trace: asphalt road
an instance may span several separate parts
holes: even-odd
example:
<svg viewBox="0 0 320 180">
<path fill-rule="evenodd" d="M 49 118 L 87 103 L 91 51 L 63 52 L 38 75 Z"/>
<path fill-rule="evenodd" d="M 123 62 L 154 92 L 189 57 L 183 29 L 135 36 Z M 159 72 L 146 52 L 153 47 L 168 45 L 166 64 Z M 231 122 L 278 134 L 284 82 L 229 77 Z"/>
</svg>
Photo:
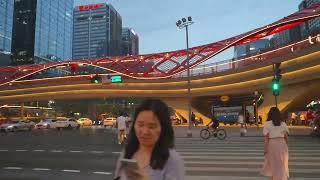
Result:
<svg viewBox="0 0 320 180">
<path fill-rule="evenodd" d="M 121 146 L 117 145 L 116 136 L 111 130 L 90 128 L 84 128 L 79 130 L 34 130 L 30 132 L 1 133 L 0 138 L 0 179 L 7 180 L 39 180 L 45 179 L 49 180 L 53 179 L 66 180 L 74 179 L 83 180 L 91 179 L 95 180 L 104 179 L 112 179 L 115 164 L 121 150 Z"/>
<path fill-rule="evenodd" d="M 117 144 L 116 134 L 114 130 L 97 127 L 90 127 L 77 130 L 35 130 L 28 132 L 0 133 L 0 180 L 101 180 L 112 180 L 115 165 L 122 147 Z M 175 127 L 176 143 L 176 149 L 184 158 L 186 170 L 186 180 L 229 180 L 234 179 L 249 180 L 265 180 L 259 174 L 259 169 L 263 161 L 263 145 L 262 128 L 249 128 L 246 137 L 239 137 L 239 128 L 226 128 L 227 132 L 227 139 L 222 141 L 212 138 L 206 141 L 201 140 L 199 136 L 199 132 L 203 127 L 192 128 L 193 138 L 185 138 L 187 127 Z M 290 156 L 289 160 L 290 172 L 293 180 L 299 179 L 308 180 L 318 179 L 320 176 L 318 169 L 320 168 L 320 138 L 311 138 L 309 135 L 310 129 L 292 128 L 290 130 L 291 134 L 289 146 Z"/>
</svg>

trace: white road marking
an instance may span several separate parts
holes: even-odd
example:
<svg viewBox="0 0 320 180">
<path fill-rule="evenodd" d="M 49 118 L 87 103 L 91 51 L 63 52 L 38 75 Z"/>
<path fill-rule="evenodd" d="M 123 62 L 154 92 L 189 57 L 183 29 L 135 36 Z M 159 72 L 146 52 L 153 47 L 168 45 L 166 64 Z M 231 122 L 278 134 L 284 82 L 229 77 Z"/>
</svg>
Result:
<svg viewBox="0 0 320 180">
<path fill-rule="evenodd" d="M 105 152 L 103 151 L 90 151 L 91 153 L 95 153 L 100 154 Z"/>
<path fill-rule="evenodd" d="M 76 151 L 72 150 L 68 152 L 75 153 L 80 153 L 84 151 Z"/>
<path fill-rule="evenodd" d="M 24 149 L 23 149 L 14 150 L 17 152 L 24 152 L 29 151 Z"/>
<path fill-rule="evenodd" d="M 92 172 L 95 174 L 100 174 L 107 175 L 111 175 L 113 173 L 107 172 Z"/>
<path fill-rule="evenodd" d="M 61 150 L 50 150 L 52 151 L 50 152 L 59 153 L 64 152 Z"/>
<path fill-rule="evenodd" d="M 32 150 L 35 152 L 44 152 L 46 150 Z"/>
<path fill-rule="evenodd" d="M 2 169 L 13 170 L 19 170 L 24 168 L 18 167 L 5 167 Z"/>
<path fill-rule="evenodd" d="M 121 152 L 111 152 L 114 154 L 121 154 Z"/>
<path fill-rule="evenodd" d="M 10 150 L 4 150 L 0 149 L 0 152 L 6 152 Z"/>
<path fill-rule="evenodd" d="M 50 171 L 52 169 L 40 168 L 34 168 L 31 170 L 40 171 Z"/>
<path fill-rule="evenodd" d="M 81 171 L 79 170 L 73 170 L 63 169 L 65 170 L 61 170 L 65 172 L 70 172 L 79 173 Z"/>
</svg>

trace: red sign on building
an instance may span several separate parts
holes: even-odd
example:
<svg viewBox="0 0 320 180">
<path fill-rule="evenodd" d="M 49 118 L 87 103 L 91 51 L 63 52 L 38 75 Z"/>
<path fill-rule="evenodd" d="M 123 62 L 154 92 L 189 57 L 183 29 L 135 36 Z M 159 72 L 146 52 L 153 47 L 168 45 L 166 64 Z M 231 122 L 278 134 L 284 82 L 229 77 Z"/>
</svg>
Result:
<svg viewBox="0 0 320 180">
<path fill-rule="evenodd" d="M 104 4 L 93 4 L 91 5 L 84 5 L 78 6 L 78 9 L 81 11 L 91 9 L 96 9 L 104 6 Z"/>
</svg>

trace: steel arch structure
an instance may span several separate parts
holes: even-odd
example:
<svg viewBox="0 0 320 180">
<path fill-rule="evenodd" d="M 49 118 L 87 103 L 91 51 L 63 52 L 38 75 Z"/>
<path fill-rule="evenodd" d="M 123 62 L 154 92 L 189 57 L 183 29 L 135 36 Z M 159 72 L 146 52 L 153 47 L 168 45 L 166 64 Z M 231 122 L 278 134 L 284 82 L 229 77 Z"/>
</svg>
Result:
<svg viewBox="0 0 320 180">
<path fill-rule="evenodd" d="M 125 76 L 137 79 L 155 79 L 168 78 L 187 70 L 188 53 L 190 61 L 190 68 L 194 67 L 202 63 L 232 46 L 239 45 L 259 39 L 280 32 L 298 25 L 313 18 L 320 17 L 320 3 L 315 4 L 315 5 L 292 14 L 273 23 L 233 37 L 216 42 L 191 48 L 187 53 L 186 49 L 174 51 L 151 54 L 128 56 L 122 56 L 106 57 L 91 59 L 73 60 L 69 61 L 55 62 L 44 64 L 35 64 L 16 66 L 12 66 L 0 67 L 0 86 L 7 84 L 13 81 L 17 81 L 36 73 L 52 68 L 70 66 L 71 69 L 81 65 L 86 65 L 98 67 L 109 71 L 121 74 Z"/>
</svg>

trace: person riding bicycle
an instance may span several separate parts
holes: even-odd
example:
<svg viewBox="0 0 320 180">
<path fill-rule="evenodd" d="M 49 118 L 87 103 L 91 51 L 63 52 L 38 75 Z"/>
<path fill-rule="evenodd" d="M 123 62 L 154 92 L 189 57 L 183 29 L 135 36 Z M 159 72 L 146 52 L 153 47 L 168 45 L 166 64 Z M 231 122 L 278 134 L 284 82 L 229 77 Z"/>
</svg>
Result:
<svg viewBox="0 0 320 180">
<path fill-rule="evenodd" d="M 209 126 L 207 127 L 211 126 L 215 131 L 219 126 L 219 122 L 213 115 L 212 118 L 210 122 L 205 126 Z"/>
</svg>

